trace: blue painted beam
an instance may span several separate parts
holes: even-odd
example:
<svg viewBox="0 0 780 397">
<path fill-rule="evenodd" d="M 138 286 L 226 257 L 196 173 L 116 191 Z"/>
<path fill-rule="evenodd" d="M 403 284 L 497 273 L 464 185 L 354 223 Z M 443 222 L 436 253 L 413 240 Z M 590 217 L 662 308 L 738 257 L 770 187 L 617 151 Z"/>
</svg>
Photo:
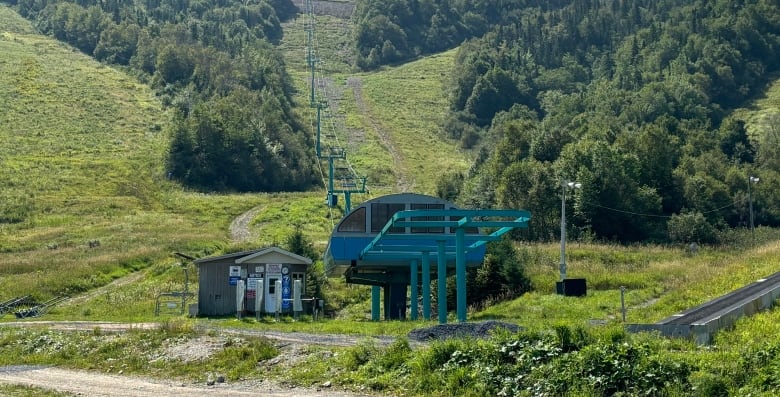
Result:
<svg viewBox="0 0 780 397">
<path fill-rule="evenodd" d="M 418 263 L 416 259 L 412 259 L 410 265 L 410 319 L 413 321 L 418 319 L 418 285 L 419 287 L 418 278 Z"/>
<path fill-rule="evenodd" d="M 467 317 L 466 290 L 466 262 L 464 242 L 464 229 L 458 228 L 456 231 L 456 280 L 457 306 L 457 318 L 459 322 L 465 322 Z"/>
<path fill-rule="evenodd" d="M 389 231 L 395 227 L 399 227 L 401 222 L 405 225 L 412 227 L 454 227 L 456 230 L 475 227 L 479 228 L 483 224 L 499 224 L 504 225 L 500 230 L 499 235 L 491 234 L 490 238 L 494 238 L 516 227 L 527 227 L 530 216 L 529 212 L 521 210 L 463 210 L 452 209 L 448 210 L 410 210 L 400 211 L 392 216 L 377 235 L 361 252 L 361 259 L 365 253 L 372 251 L 384 238 L 400 238 L 400 236 L 413 236 L 404 238 L 421 239 L 426 237 L 430 239 L 434 235 L 418 234 L 394 234 Z M 496 221 L 474 220 L 474 218 L 484 218 L 487 217 L 516 217 L 515 221 Z M 428 220 L 432 217 L 440 217 L 444 219 L 456 217 L 462 217 L 457 221 L 448 220 L 434 221 Z M 419 221 L 407 220 L 412 218 L 427 218 Z M 468 235 L 472 237 L 477 235 Z"/>
<path fill-rule="evenodd" d="M 438 249 L 438 264 L 437 262 L 438 269 L 437 273 L 438 295 L 438 319 L 440 324 L 445 324 L 447 321 L 447 312 L 446 289 L 446 258 L 444 254 L 444 242 L 440 242 Z"/>
<path fill-rule="evenodd" d="M 423 319 L 425 320 L 429 320 L 431 315 L 430 311 L 431 307 L 430 300 L 430 256 L 428 251 L 422 251 L 422 277 Z"/>
<path fill-rule="evenodd" d="M 380 286 L 375 285 L 371 287 L 371 291 L 372 311 L 371 313 L 372 317 L 372 321 L 380 321 Z"/>
</svg>

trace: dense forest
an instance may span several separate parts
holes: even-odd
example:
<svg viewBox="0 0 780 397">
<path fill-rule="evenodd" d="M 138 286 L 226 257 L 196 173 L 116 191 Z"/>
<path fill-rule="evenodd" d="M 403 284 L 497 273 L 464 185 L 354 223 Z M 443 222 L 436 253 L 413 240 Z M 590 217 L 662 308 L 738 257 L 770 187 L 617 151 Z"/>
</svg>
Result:
<svg viewBox="0 0 780 397">
<path fill-rule="evenodd" d="M 780 5 L 770 0 L 721 1 L 695 0 L 588 0 L 558 1 L 536 0 L 470 1 L 403 0 L 361 1 L 357 6 L 355 43 L 359 67 L 370 69 L 459 45 L 457 59 L 451 73 L 450 98 L 451 115 L 441 129 L 451 138 L 460 139 L 463 146 L 482 150 L 469 175 L 448 175 L 438 183 L 440 194 L 471 207 L 527 208 L 533 214 L 530 238 L 545 239 L 559 221 L 562 181 L 577 180 L 584 188 L 571 195 L 573 232 L 585 237 L 633 241 L 644 240 L 717 241 L 720 229 L 749 225 L 748 176 L 758 176 L 761 182 L 752 189 L 756 224 L 780 226 L 780 206 L 771 198 L 779 196 L 780 116 L 766 119 L 760 134 L 749 135 L 744 122 L 729 113 L 762 91 L 780 68 Z"/>
<path fill-rule="evenodd" d="M 262 191 L 305 190 L 317 183 L 311 140 L 292 111 L 292 85 L 281 56 L 274 46 L 282 36 L 281 21 L 294 16 L 297 10 L 289 0 L 227 1 L 147 0 L 143 1 L 97 0 L 10 0 L 21 15 L 34 21 L 38 29 L 68 43 L 101 61 L 126 67 L 143 80 L 149 82 L 175 114 L 167 168 L 169 176 L 195 188 L 210 191 Z"/>
</svg>

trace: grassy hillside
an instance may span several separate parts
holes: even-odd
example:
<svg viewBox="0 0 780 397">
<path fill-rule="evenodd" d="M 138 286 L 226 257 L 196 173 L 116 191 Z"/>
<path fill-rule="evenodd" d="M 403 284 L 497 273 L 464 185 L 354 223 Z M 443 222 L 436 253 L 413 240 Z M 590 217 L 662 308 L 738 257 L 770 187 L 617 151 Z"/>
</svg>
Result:
<svg viewBox="0 0 780 397">
<path fill-rule="evenodd" d="M 777 147 L 780 143 L 780 78 L 777 78 L 767 86 L 763 94 L 756 98 L 750 107 L 739 109 L 735 112 L 738 117 L 745 121 L 746 128 L 752 138 L 763 145 L 768 145 L 772 147 Z M 775 165 L 778 159 L 774 159 Z M 772 153 L 777 153 L 776 149 Z"/>
<path fill-rule="evenodd" d="M 159 266 L 157 273 L 164 273 L 175 260 L 171 252 L 178 251 L 201 255 L 230 245 L 228 226 L 235 216 L 258 205 L 281 208 L 291 201 L 288 195 L 208 195 L 189 192 L 167 181 L 163 166 L 167 140 L 167 116 L 152 91 L 119 70 L 107 67 L 69 47 L 35 33 L 30 24 L 3 5 L 0 9 L 0 143 L 0 195 L 3 199 L 0 212 L 0 299 L 32 293 L 42 299 L 58 293 L 75 294 L 89 290 L 136 270 L 154 265 Z M 285 221 L 285 226 L 268 231 L 259 225 L 262 235 L 245 244 L 260 245 L 282 241 L 294 228 Z M 156 292 L 176 285 L 153 285 L 140 295 L 128 296 L 134 304 L 144 304 L 148 314 Z M 329 228 L 327 213 L 323 212 L 320 234 Z M 294 195 L 319 202 L 320 195 Z M 180 283 L 181 273 L 177 268 L 172 277 Z"/>
<path fill-rule="evenodd" d="M 447 172 L 466 171 L 470 165 L 472 154 L 460 150 L 455 142 L 445 138 L 438 126 L 446 114 L 447 104 L 445 89 L 446 77 L 453 62 L 454 50 L 420 59 L 414 62 L 369 73 L 352 73 L 349 63 L 353 57 L 345 39 L 350 35 L 348 21 L 328 16 L 317 16 L 313 48 L 314 57 L 319 60 L 315 77 L 317 99 L 328 99 L 330 106 L 322 115 L 335 116 L 322 119 L 323 133 L 335 132 L 339 145 L 345 148 L 350 162 L 359 174 L 367 176 L 369 189 L 376 195 L 400 191 L 410 191 L 428 194 L 434 194 L 437 176 Z M 307 63 L 307 37 L 304 27 L 304 18 L 301 17 L 285 25 L 285 35 L 281 46 L 299 92 L 300 103 L 306 106 L 310 100 L 310 73 Z M 315 130 L 316 110 L 303 108 L 304 116 Z"/>
</svg>

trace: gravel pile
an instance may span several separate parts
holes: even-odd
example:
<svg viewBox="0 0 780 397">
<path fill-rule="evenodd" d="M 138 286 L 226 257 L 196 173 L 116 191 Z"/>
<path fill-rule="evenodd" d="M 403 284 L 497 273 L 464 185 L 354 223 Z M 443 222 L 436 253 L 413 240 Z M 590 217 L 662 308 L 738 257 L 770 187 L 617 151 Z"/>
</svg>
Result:
<svg viewBox="0 0 780 397">
<path fill-rule="evenodd" d="M 450 338 L 461 337 L 484 338 L 489 337 L 495 329 L 502 328 L 512 332 L 519 332 L 523 328 L 515 324 L 491 320 L 482 322 L 442 324 L 430 327 L 416 329 L 409 332 L 408 336 L 410 340 L 422 342 L 436 340 L 442 340 Z"/>
</svg>

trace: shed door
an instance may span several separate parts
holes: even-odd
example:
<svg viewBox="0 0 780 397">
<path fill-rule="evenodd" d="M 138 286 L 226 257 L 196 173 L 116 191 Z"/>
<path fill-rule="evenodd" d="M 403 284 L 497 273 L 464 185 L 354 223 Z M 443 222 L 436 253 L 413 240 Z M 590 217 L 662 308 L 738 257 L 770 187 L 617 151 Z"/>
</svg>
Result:
<svg viewBox="0 0 780 397">
<path fill-rule="evenodd" d="M 265 286 L 264 290 L 265 296 L 265 308 L 267 313 L 275 313 L 276 310 L 277 298 L 281 296 L 281 291 L 276 291 L 276 285 L 277 281 L 281 280 L 281 274 L 267 274 Z"/>
</svg>

